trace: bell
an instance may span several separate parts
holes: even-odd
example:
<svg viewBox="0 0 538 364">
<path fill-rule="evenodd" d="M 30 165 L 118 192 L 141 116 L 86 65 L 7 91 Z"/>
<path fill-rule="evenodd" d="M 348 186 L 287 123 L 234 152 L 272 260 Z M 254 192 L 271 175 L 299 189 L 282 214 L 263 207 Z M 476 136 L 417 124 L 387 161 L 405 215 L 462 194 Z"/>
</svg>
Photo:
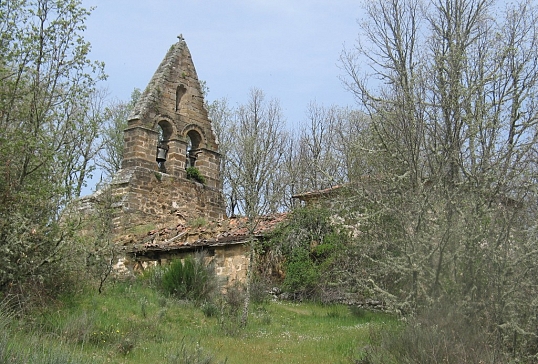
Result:
<svg viewBox="0 0 538 364">
<path fill-rule="evenodd" d="M 165 162 L 166 160 L 167 153 L 167 149 L 161 147 L 157 147 L 157 152 L 156 161 L 160 163 L 161 162 Z"/>
</svg>

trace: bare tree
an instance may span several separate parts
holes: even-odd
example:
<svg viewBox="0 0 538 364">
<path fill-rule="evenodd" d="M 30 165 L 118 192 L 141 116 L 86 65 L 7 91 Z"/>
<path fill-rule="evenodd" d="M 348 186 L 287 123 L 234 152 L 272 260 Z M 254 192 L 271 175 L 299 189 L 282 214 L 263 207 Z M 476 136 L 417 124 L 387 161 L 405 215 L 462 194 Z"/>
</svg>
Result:
<svg viewBox="0 0 538 364">
<path fill-rule="evenodd" d="M 215 100 L 207 105 L 210 120 L 218 141 L 219 147 L 219 152 L 221 155 L 221 162 L 219 168 L 222 181 L 222 187 L 227 209 L 228 216 L 235 216 L 238 206 L 238 199 L 237 194 L 236 179 L 233 174 L 233 170 L 230 166 L 230 162 L 231 152 L 234 145 L 234 135 L 232 132 L 234 111 L 229 105 L 227 99 L 223 99 Z"/>
<path fill-rule="evenodd" d="M 264 93 L 257 89 L 251 89 L 249 101 L 244 105 L 239 106 L 236 111 L 234 125 L 230 130 L 234 137 L 234 146 L 230 153 L 230 166 L 237 181 L 237 192 L 239 205 L 242 213 L 246 215 L 255 225 L 257 217 L 270 212 L 276 192 L 269 183 L 279 168 L 285 144 L 286 136 L 283 130 L 284 121 L 278 101 L 274 100 L 267 102 Z"/>
<path fill-rule="evenodd" d="M 369 122 L 368 116 L 362 112 L 348 108 L 336 106 L 325 107 L 312 103 L 308 105 L 307 116 L 307 124 L 303 127 L 299 143 L 300 151 L 298 157 L 299 168 L 303 177 L 303 190 L 317 190 L 354 181 L 361 175 L 366 174 L 369 168 L 364 163 L 371 148 L 368 144 L 368 140 L 364 136 L 368 134 Z"/>
<path fill-rule="evenodd" d="M 538 252 L 533 243 L 536 222 L 534 213 L 536 170 L 535 156 L 538 114 L 533 96 L 537 91 L 538 42 L 537 11 L 534 3 L 527 1 L 507 6 L 503 12 L 489 0 L 435 1 L 392 0 L 368 2 L 365 7 L 369 19 L 360 25 L 363 37 L 354 49 L 342 52 L 342 66 L 347 74 L 345 82 L 369 117 L 370 144 L 375 157 L 369 160 L 376 174 L 369 187 L 355 188 L 356 201 L 361 201 L 362 240 L 366 242 L 362 263 L 371 268 L 370 275 L 363 280 L 363 285 L 406 311 L 431 302 L 449 301 L 477 317 L 486 317 L 500 343 L 512 336 L 513 352 L 523 352 L 537 333 L 528 315 L 535 306 L 524 297 L 536 287 L 534 260 Z"/>
<path fill-rule="evenodd" d="M 76 117 L 77 123 L 68 123 L 66 126 L 66 132 L 71 134 L 71 143 L 66 143 L 60 152 L 64 157 L 58 160 L 61 162 L 57 169 L 66 171 L 65 178 L 66 194 L 67 198 L 76 197 L 80 197 L 82 189 L 86 185 L 87 179 L 91 177 L 96 168 L 95 159 L 102 151 L 105 144 L 101 136 L 105 122 L 105 103 L 109 92 L 105 89 L 95 89 L 90 93 L 85 106 L 75 111 L 78 116 Z M 76 129 L 76 133 L 72 132 Z"/>
<path fill-rule="evenodd" d="M 306 187 L 304 179 L 304 169 L 303 164 L 304 160 L 301 157 L 297 140 L 298 138 L 290 134 L 284 143 L 282 152 L 280 165 L 277 171 L 276 182 L 278 185 L 275 189 L 280 192 L 278 202 L 278 209 L 289 210 L 295 207 L 295 201 L 291 198 L 296 194 L 305 191 Z"/>
<path fill-rule="evenodd" d="M 299 142 L 300 150 L 300 160 L 303 177 L 306 183 L 306 190 L 319 190 L 330 186 L 336 184 L 337 172 L 336 161 L 334 157 L 333 129 L 336 122 L 336 107 L 324 107 L 312 102 L 307 106 L 306 117 L 306 124 L 302 130 Z"/>
<path fill-rule="evenodd" d="M 98 153 L 96 164 L 105 174 L 105 181 L 109 181 L 113 176 L 121 167 L 121 163 L 123 158 L 124 140 L 124 130 L 127 126 L 127 121 L 131 112 L 142 92 L 138 89 L 134 89 L 131 95 L 131 100 L 127 102 L 116 100 L 112 101 L 106 106 L 101 108 L 102 117 L 104 121 L 104 125 L 102 129 L 102 147 Z"/>
<path fill-rule="evenodd" d="M 339 180 L 347 183 L 356 181 L 365 176 L 370 176 L 376 173 L 370 160 L 376 149 L 375 145 L 372 145 L 371 140 L 367 137 L 371 135 L 370 128 L 370 118 L 365 113 L 348 107 L 343 109 L 342 107 L 337 109 L 337 121 L 334 128 L 333 144 L 333 148 L 332 152 L 336 161 Z"/>
<path fill-rule="evenodd" d="M 286 134 L 282 131 L 284 122 L 279 104 L 277 100 L 266 101 L 264 93 L 257 89 L 252 89 L 247 103 L 238 107 L 235 112 L 235 117 L 231 126 L 228 131 L 234 138 L 234 143 L 230 147 L 227 157 L 229 171 L 235 180 L 234 188 L 240 212 L 248 218 L 249 223 L 248 227 L 250 239 L 250 258 L 247 281 L 247 293 L 241 322 L 243 326 L 247 323 L 251 283 L 255 256 L 254 251 L 254 232 L 258 223 L 258 217 L 267 213 L 274 212 L 275 204 L 278 194 L 274 181 L 281 162 L 286 139 Z"/>
</svg>

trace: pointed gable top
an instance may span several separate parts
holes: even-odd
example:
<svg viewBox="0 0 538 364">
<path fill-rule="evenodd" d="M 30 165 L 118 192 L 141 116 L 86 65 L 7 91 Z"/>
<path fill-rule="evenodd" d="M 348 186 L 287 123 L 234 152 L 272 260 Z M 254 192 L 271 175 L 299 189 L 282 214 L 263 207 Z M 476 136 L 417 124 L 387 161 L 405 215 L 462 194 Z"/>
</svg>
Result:
<svg viewBox="0 0 538 364">
<path fill-rule="evenodd" d="M 201 88 L 190 52 L 183 37 L 179 36 L 179 41 L 172 45 L 137 102 L 129 118 L 124 138 L 125 146 L 122 168 L 137 166 L 148 168 L 156 168 L 160 171 L 177 176 L 183 176 L 187 167 L 196 167 L 205 177 L 208 186 L 215 187 L 219 186 L 220 177 L 219 172 L 220 158 L 217 141 L 205 107 Z"/>
<path fill-rule="evenodd" d="M 180 122 L 179 115 L 184 114 L 188 108 L 198 114 L 198 123 L 209 123 L 206 110 L 203 104 L 203 97 L 201 88 L 190 52 L 184 39 L 180 34 L 178 42 L 172 45 L 137 102 L 129 118 L 129 122 L 137 120 L 150 127 L 147 123 L 151 123 L 156 116 L 161 115 Z"/>
</svg>

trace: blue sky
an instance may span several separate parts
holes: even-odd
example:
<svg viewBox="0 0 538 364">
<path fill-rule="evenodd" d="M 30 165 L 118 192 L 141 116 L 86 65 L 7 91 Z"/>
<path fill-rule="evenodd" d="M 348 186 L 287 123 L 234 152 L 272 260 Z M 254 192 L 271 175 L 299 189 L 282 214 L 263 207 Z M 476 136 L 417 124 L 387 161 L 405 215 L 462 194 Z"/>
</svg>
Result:
<svg viewBox="0 0 538 364">
<path fill-rule="evenodd" d="M 127 101 L 134 87 L 144 89 L 170 46 L 177 41 L 177 35 L 182 34 L 188 44 L 200 80 L 206 81 L 210 91 L 208 100 L 226 97 L 232 106 L 246 102 L 250 88 L 256 87 L 264 91 L 267 97 L 279 99 L 288 125 L 292 128 L 303 120 L 308 103 L 312 101 L 326 105 L 353 105 L 353 96 L 344 89 L 338 77 L 342 72 L 338 67 L 338 57 L 344 46 L 351 47 L 356 39 L 358 31 L 357 19 L 361 18 L 360 1 L 353 0 L 159 0 L 82 0 L 85 7 L 96 6 L 86 23 L 87 27 L 85 38 L 92 43 L 92 59 L 105 62 L 108 79 L 105 83 L 112 97 Z"/>
</svg>

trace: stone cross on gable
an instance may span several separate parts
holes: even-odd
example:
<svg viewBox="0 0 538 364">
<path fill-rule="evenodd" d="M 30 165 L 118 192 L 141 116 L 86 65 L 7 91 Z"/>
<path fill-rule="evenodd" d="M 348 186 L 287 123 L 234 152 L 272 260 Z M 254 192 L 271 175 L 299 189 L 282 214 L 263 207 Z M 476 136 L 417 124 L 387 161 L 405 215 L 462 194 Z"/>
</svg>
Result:
<svg viewBox="0 0 538 364">
<path fill-rule="evenodd" d="M 128 122 L 130 126 L 125 130 L 124 137 L 127 142 L 122 161 L 122 168 L 134 168 L 141 167 L 160 172 L 181 179 L 186 179 L 186 168 L 194 165 L 205 178 L 207 188 L 220 189 L 220 156 L 212 126 L 204 106 L 201 88 L 192 59 L 183 35 L 179 33 L 177 42 L 170 47 L 146 89 L 140 97 Z M 214 201 L 220 201 L 216 196 Z"/>
</svg>

